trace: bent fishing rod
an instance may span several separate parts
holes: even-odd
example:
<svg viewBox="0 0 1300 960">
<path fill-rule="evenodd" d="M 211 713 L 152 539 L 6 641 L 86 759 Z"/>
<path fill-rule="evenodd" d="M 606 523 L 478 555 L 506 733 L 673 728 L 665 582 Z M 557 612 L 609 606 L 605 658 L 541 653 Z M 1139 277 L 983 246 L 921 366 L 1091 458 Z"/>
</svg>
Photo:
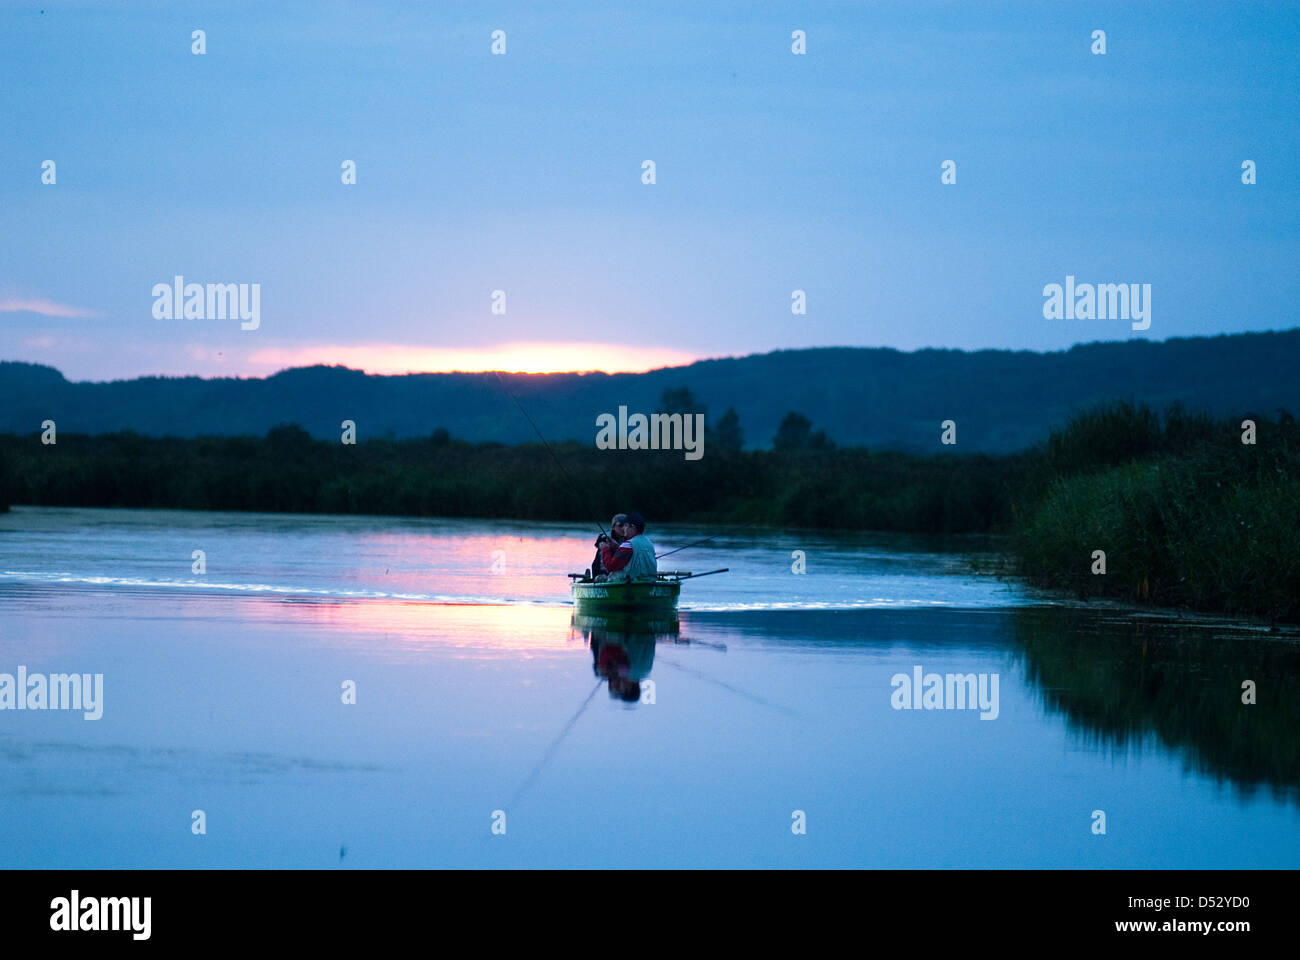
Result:
<svg viewBox="0 0 1300 960">
<path fill-rule="evenodd" d="M 516 396 L 508 387 L 499 371 L 492 371 L 502 389 L 510 398 L 533 429 L 546 450 L 562 473 L 572 489 L 577 490 L 577 485 L 536 424 Z M 677 552 L 704 544 L 727 534 L 720 533 L 712 536 L 658 555 L 654 558 L 658 560 Z M 607 532 L 602 522 L 595 520 L 600 533 L 605 536 Z M 736 529 L 744 530 L 758 525 L 755 521 Z"/>
<path fill-rule="evenodd" d="M 502 389 L 512 400 L 538 436 L 543 445 L 567 480 L 571 489 L 577 490 L 577 485 L 544 436 L 518 399 L 509 389 L 498 371 L 492 371 Z M 597 528 L 603 536 L 607 534 L 603 524 L 597 520 Z"/>
</svg>

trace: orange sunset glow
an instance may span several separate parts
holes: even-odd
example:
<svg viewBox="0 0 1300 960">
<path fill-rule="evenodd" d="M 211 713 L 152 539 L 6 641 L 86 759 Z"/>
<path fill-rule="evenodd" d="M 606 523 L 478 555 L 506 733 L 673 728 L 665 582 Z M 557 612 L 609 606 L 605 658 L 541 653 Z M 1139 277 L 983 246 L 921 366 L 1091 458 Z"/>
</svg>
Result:
<svg viewBox="0 0 1300 960">
<path fill-rule="evenodd" d="M 327 632 L 319 634 L 391 661 L 436 650 L 440 655 L 508 658 L 569 655 L 584 642 L 571 629 L 572 610 L 565 572 L 586 566 L 593 551 L 588 536 L 545 535 L 521 537 L 504 528 L 491 533 L 450 534 L 446 526 L 429 536 L 409 531 L 358 534 L 353 576 L 382 589 L 390 597 L 382 602 L 343 599 L 288 602 L 283 598 L 263 599 L 252 608 L 255 618 L 272 623 L 315 623 Z"/>
<path fill-rule="evenodd" d="M 573 611 L 570 607 L 523 604 L 491 605 L 402 601 L 370 602 L 345 601 L 296 603 L 260 599 L 252 608 L 253 617 L 268 623 L 312 623 L 328 633 L 318 635 L 323 642 L 337 644 L 391 662 L 401 662 L 434 651 L 450 657 L 471 657 L 478 660 L 531 658 L 549 656 L 569 657 L 585 644 L 580 633 L 572 628 Z"/>
<path fill-rule="evenodd" d="M 425 372 L 482 372 L 491 371 L 535 373 L 582 372 L 643 372 L 661 367 L 686 365 L 697 360 L 698 356 L 687 351 L 652 345 L 640 346 L 587 342 L 510 342 L 491 346 L 446 348 L 404 344 L 380 343 L 349 345 L 322 345 L 287 348 L 265 348 L 251 353 L 247 359 L 250 364 L 268 371 L 316 364 L 342 365 L 374 374 L 399 374 Z"/>
</svg>

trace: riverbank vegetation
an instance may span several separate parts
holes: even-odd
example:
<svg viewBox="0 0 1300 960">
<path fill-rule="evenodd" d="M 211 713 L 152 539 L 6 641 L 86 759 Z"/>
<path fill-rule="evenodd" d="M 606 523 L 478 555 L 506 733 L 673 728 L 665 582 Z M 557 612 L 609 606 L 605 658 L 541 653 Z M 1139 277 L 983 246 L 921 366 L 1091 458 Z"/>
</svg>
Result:
<svg viewBox="0 0 1300 960">
<path fill-rule="evenodd" d="M 655 522 L 759 523 L 764 525 L 954 533 L 983 532 L 1005 526 L 1011 517 L 1006 488 L 1015 480 L 1021 459 L 953 455 L 929 457 L 858 449 L 748 452 L 713 449 L 700 461 L 686 461 L 680 451 L 604 451 L 573 443 L 551 445 L 562 468 L 541 444 L 511 446 L 457 442 L 444 429 L 425 439 L 366 441 L 352 445 L 316 440 L 294 425 L 274 427 L 265 437 L 154 438 L 128 433 L 58 437 L 57 445 L 43 446 L 38 437 L 0 436 L 0 500 L 29 505 L 104 506 L 455 517 L 515 517 L 537 520 L 584 520 L 635 507 Z"/>
<path fill-rule="evenodd" d="M 262 437 L 151 438 L 137 434 L 59 435 L 57 444 L 43 445 L 39 435 L 0 435 L 0 504 L 579 520 L 602 519 L 616 509 L 638 509 L 654 522 L 751 523 L 783 527 L 896 531 L 936 534 L 1011 533 L 1015 570 L 1036 583 L 1077 593 L 1281 620 L 1300 620 L 1300 433 L 1293 418 L 1250 416 L 1223 421 L 1173 408 L 1162 414 L 1123 402 L 1085 410 L 1038 448 L 1005 457 L 941 452 L 929 456 L 834 446 L 824 435 L 812 434 L 805 418 L 787 419 L 784 444 L 770 451 L 743 451 L 715 443 L 701 461 L 686 461 L 680 451 L 603 451 L 577 442 L 552 445 L 561 468 L 543 445 L 467 444 L 440 430 L 425 438 L 344 443 L 315 439 L 296 425 L 277 426 Z M 1242 418 L 1255 421 L 1255 444 L 1243 444 Z M 1105 552 L 1105 574 L 1097 572 L 1096 550 Z"/>
<path fill-rule="evenodd" d="M 1041 585 L 1069 589 L 1083 596 L 1104 596 L 1235 615 L 1252 614 L 1275 620 L 1300 621 L 1300 432 L 1293 417 L 1282 412 L 1277 419 L 1250 416 L 1223 422 L 1173 409 L 1161 418 L 1145 407 L 1117 404 L 1093 409 L 1075 418 L 1065 430 L 1055 434 L 1033 464 L 1031 486 L 1019 497 L 1015 510 L 1015 552 L 1019 571 Z M 1105 573 L 1100 570 L 1095 551 L 1104 551 Z M 1255 443 L 1243 443 L 1252 431 Z"/>
</svg>

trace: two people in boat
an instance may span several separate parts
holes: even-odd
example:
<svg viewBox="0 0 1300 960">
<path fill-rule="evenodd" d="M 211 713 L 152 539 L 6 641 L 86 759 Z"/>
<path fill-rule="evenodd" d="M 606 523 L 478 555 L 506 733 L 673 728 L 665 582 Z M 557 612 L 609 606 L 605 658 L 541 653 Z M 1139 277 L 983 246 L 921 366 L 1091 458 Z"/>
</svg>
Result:
<svg viewBox="0 0 1300 960">
<path fill-rule="evenodd" d="M 596 542 L 597 552 L 591 570 L 592 579 L 604 582 L 653 578 L 658 571 L 654 545 L 645 535 L 645 521 L 641 514 L 633 512 L 626 514 L 617 514 L 611 521 L 612 536 L 602 533 Z"/>
</svg>

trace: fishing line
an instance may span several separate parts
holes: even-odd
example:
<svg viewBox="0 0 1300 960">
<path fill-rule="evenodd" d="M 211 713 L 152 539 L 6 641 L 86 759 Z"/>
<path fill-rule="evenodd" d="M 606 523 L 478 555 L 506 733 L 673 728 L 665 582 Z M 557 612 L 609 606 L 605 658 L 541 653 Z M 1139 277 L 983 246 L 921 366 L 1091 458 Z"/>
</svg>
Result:
<svg viewBox="0 0 1300 960">
<path fill-rule="evenodd" d="M 542 771 L 558 749 L 561 744 L 583 713 L 605 681 L 603 677 L 597 683 L 580 708 L 570 720 L 553 742 L 542 759 L 517 791 L 510 803 L 511 808 L 517 805 L 520 799 Z"/>
<path fill-rule="evenodd" d="M 697 670 L 682 665 L 673 661 L 660 658 L 660 662 L 719 686 L 744 698 L 797 719 L 802 719 L 801 714 L 794 710 L 771 702 Z"/>
<path fill-rule="evenodd" d="M 571 489 L 577 490 L 578 487 L 540 430 L 517 398 L 509 389 L 498 371 L 493 371 L 494 375 L 505 393 L 511 398 L 521 413 L 533 428 L 543 445 L 563 474 L 570 485 Z M 598 530 L 603 534 L 607 533 L 602 522 L 597 521 Z"/>
</svg>

